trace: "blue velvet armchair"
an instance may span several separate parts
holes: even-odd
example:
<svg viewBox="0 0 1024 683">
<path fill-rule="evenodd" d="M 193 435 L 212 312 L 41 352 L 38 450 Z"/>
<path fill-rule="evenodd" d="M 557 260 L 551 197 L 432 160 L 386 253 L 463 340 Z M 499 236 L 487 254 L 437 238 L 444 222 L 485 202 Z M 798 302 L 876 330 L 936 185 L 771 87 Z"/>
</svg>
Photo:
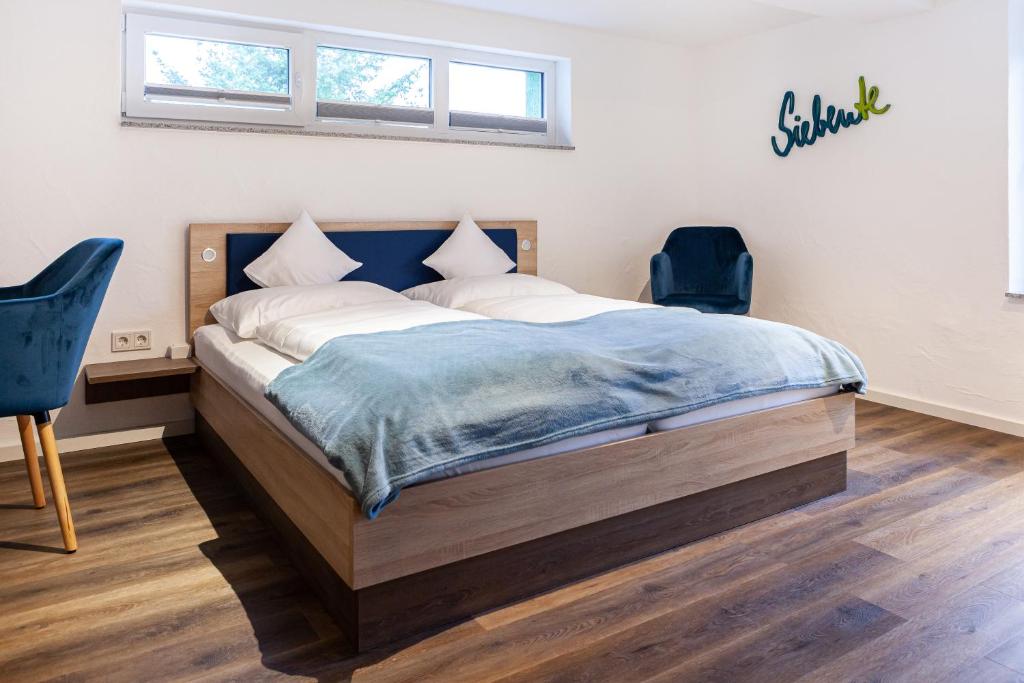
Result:
<svg viewBox="0 0 1024 683">
<path fill-rule="evenodd" d="M 25 285 L 0 288 L 0 387 L 0 417 L 16 416 L 35 506 L 41 508 L 45 503 L 30 417 L 35 419 L 65 548 L 69 552 L 76 550 L 77 544 L 49 411 L 67 405 L 98 312 L 123 247 L 122 240 L 97 238 L 83 241 L 66 252 Z"/>
<path fill-rule="evenodd" d="M 652 299 L 654 303 L 666 306 L 690 307 L 704 312 L 743 315 L 749 312 L 752 291 L 753 261 L 739 232 L 733 227 L 683 227 L 675 230 L 670 234 L 662 251 L 652 257 L 650 266 Z"/>
</svg>

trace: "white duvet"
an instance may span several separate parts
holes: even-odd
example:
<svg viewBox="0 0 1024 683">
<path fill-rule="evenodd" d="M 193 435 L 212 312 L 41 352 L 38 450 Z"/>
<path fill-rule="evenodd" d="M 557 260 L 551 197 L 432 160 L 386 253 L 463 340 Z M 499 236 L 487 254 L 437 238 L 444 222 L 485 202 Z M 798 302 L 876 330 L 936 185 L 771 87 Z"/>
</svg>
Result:
<svg viewBox="0 0 1024 683">
<path fill-rule="evenodd" d="M 264 344 L 282 353 L 303 362 L 325 343 L 336 337 L 407 329 L 419 326 L 445 322 L 484 319 L 481 315 L 466 311 L 442 308 L 426 302 L 406 300 L 402 301 L 385 301 L 352 306 L 286 318 L 258 327 L 254 335 Z"/>
<path fill-rule="evenodd" d="M 551 323 L 577 320 L 608 312 L 656 307 L 652 304 L 609 298 L 577 293 L 566 285 L 532 275 L 520 274 L 505 274 L 457 278 L 424 284 L 405 290 L 402 294 L 414 300 L 425 301 L 441 306 L 475 313 L 494 319 L 539 323 Z M 677 309 L 683 311 L 697 313 L 692 309 Z"/>
<path fill-rule="evenodd" d="M 386 300 L 347 306 L 275 320 L 257 327 L 253 335 L 266 346 L 301 362 L 308 358 L 324 344 L 335 337 L 409 329 L 413 327 L 446 322 L 491 319 L 539 323 L 553 323 L 577 320 L 608 312 L 657 307 L 652 304 L 576 293 L 545 293 L 476 298 L 471 293 L 458 302 L 459 308 L 446 308 L 427 301 L 406 299 Z M 691 309 L 676 309 L 680 312 L 697 313 Z M 567 287 L 559 285 L 560 290 L 571 292 Z M 449 290 L 456 282 L 446 282 Z"/>
<path fill-rule="evenodd" d="M 538 323 L 550 323 L 576 320 L 608 312 L 657 307 L 652 304 L 575 293 L 559 295 L 534 295 L 501 297 L 471 301 L 461 306 L 458 310 L 475 313 L 489 318 Z"/>
<path fill-rule="evenodd" d="M 535 295 L 501 297 L 467 302 L 459 309 L 445 308 L 423 301 L 383 301 L 351 306 L 286 318 L 262 325 L 255 330 L 255 337 L 265 345 L 302 362 L 331 339 L 342 336 L 401 330 L 424 325 L 456 321 L 494 319 L 539 323 L 549 323 L 576 320 L 607 312 L 655 307 L 651 304 L 579 294 Z"/>
</svg>

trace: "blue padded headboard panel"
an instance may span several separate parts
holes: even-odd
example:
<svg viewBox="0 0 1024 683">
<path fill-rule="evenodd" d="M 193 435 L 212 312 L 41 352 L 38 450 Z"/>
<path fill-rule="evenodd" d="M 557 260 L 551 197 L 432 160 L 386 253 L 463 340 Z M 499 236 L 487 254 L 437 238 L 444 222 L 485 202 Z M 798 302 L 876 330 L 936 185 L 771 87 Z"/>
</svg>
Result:
<svg viewBox="0 0 1024 683">
<path fill-rule="evenodd" d="M 352 258 L 364 264 L 343 280 L 369 281 L 399 292 L 417 285 L 442 279 L 438 273 L 422 264 L 423 260 L 433 253 L 451 234 L 451 230 L 440 229 L 428 230 L 361 231 L 331 232 L 325 233 L 329 240 Z M 243 269 L 271 246 L 281 235 L 272 233 L 236 233 L 227 235 L 226 251 L 227 281 L 227 295 L 259 288 L 244 274 Z M 484 229 L 487 235 L 516 263 L 518 253 L 517 233 L 514 228 Z"/>
</svg>

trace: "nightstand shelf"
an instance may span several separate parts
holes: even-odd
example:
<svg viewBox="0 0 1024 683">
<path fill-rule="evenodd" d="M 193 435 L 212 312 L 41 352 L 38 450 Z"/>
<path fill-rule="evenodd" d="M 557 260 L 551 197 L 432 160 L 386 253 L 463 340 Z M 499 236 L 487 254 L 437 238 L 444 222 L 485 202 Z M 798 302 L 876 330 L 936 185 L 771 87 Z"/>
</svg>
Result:
<svg viewBox="0 0 1024 683">
<path fill-rule="evenodd" d="M 199 368 L 192 359 L 151 358 L 134 360 L 93 364 L 85 366 L 85 404 L 92 404 L 183 393 L 188 393 L 192 376 Z"/>
</svg>

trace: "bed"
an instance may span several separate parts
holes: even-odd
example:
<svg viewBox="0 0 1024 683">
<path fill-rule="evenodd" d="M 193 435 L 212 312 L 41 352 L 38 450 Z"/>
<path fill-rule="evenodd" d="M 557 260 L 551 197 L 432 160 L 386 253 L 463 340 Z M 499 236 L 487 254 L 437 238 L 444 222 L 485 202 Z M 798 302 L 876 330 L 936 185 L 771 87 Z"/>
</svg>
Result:
<svg viewBox="0 0 1024 683">
<path fill-rule="evenodd" d="M 288 224 L 193 224 L 189 231 L 189 324 L 200 368 L 192 387 L 199 437 L 234 475 L 281 534 L 297 564 L 359 651 L 413 636 L 593 574 L 846 489 L 846 451 L 853 447 L 854 395 L 809 389 L 729 403 L 690 413 L 655 431 L 648 426 L 607 431 L 532 452 L 521 452 L 444 473 L 409 488 L 375 520 L 366 519 L 346 483 L 311 442 L 300 434 L 262 395 L 268 381 L 295 361 L 256 342 L 237 338 L 211 322 L 209 306 L 243 286 L 240 269 Z M 333 240 L 344 240 L 346 251 L 365 249 L 366 262 L 387 253 L 370 276 L 396 291 L 433 277 L 416 266 L 456 223 L 325 223 L 320 225 Z M 537 228 L 533 221 L 499 221 L 479 223 L 513 257 L 519 273 L 536 274 Z M 537 503 L 551 498 L 547 482 L 560 482 L 557 507 Z"/>
</svg>

